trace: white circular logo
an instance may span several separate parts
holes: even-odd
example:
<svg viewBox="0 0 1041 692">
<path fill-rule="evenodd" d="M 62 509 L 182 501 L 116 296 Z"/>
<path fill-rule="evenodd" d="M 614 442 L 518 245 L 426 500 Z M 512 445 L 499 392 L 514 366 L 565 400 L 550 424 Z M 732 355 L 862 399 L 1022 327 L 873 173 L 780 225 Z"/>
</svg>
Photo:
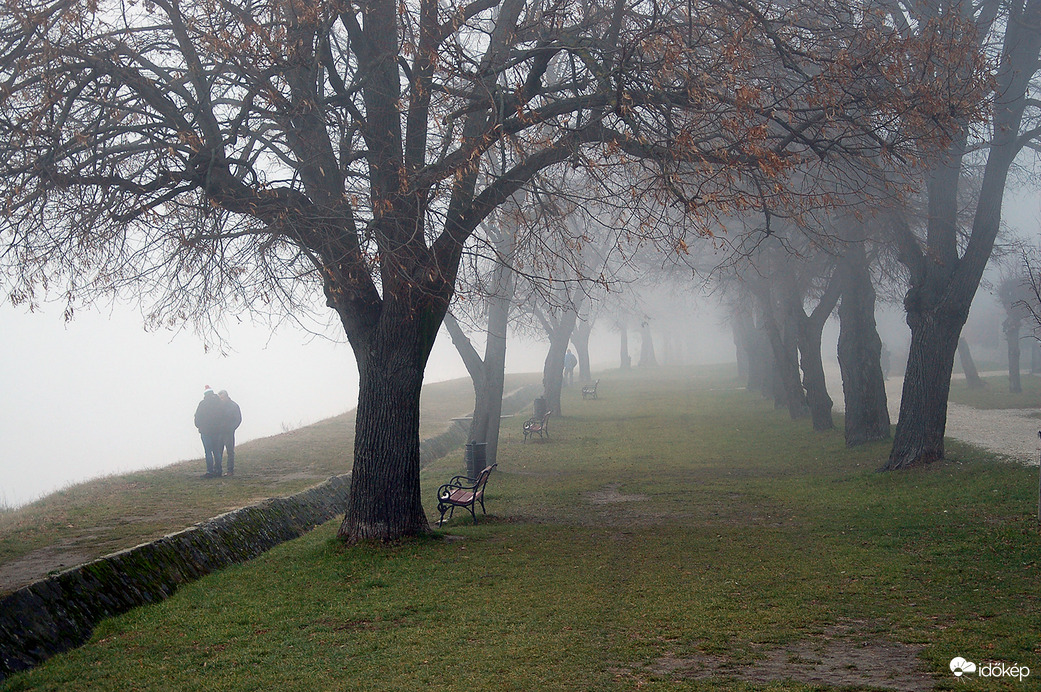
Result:
<svg viewBox="0 0 1041 692">
<path fill-rule="evenodd" d="M 976 664 L 961 657 L 955 657 L 950 662 L 949 667 L 955 676 L 960 676 L 966 673 L 972 673 L 976 672 L 977 668 Z"/>
</svg>

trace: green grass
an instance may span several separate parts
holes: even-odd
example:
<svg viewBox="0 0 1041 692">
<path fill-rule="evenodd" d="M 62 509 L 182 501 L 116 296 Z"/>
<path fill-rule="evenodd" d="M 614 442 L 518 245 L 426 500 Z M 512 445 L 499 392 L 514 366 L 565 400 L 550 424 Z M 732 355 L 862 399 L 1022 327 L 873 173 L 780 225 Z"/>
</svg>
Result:
<svg viewBox="0 0 1041 692">
<path fill-rule="evenodd" d="M 56 567 L 62 562 L 66 567 L 145 542 L 220 514 L 270 497 L 288 495 L 308 488 L 333 476 L 350 472 L 354 432 L 354 411 L 306 427 L 237 445 L 236 476 L 217 480 L 201 480 L 205 465 L 201 458 L 161 468 L 107 477 L 68 487 L 25 506 L 0 512 L 0 565 L 41 554 Z M 446 429 L 452 418 L 473 410 L 473 389 L 468 379 L 426 385 L 421 404 L 421 437 L 430 437 Z M 507 387 L 532 381 L 532 376 L 510 376 Z M 14 588 L 44 575 L 27 573 L 24 579 L 13 582 Z"/>
<path fill-rule="evenodd" d="M 981 378 L 985 387 L 975 389 L 968 387 L 964 379 L 952 380 L 949 401 L 981 409 L 1041 409 L 1041 376 L 1024 373 L 1021 377 L 1022 392 L 1012 394 L 1009 390 L 1009 379 L 1007 375 L 993 375 Z"/>
<path fill-rule="evenodd" d="M 605 373 L 598 401 L 582 401 L 572 389 L 546 443 L 521 444 L 517 419 L 508 421 L 497 469 L 489 484 L 489 517 L 474 526 L 464 512 L 429 539 L 345 548 L 335 539 L 336 521 L 250 561 L 183 587 L 169 600 L 102 623 L 90 643 L 9 681 L 3 689 L 176 690 L 576 690 L 855 689 L 886 688 L 886 676 L 916 666 L 936 689 L 1038 689 L 1041 676 L 1039 538 L 1035 523 L 1037 470 L 1005 464 L 964 445 L 949 443 L 950 461 L 905 473 L 876 474 L 889 449 L 885 443 L 846 450 L 840 430 L 818 434 L 757 397 L 735 389 L 736 381 L 709 371 L 664 370 L 651 377 Z M 955 679 L 947 665 L 954 656 L 1029 666 L 1033 675 L 1024 682 Z M 455 453 L 422 472 L 428 514 L 437 485 L 462 467 L 462 455 Z M 832 659 L 822 679 L 811 676 L 818 659 Z"/>
</svg>

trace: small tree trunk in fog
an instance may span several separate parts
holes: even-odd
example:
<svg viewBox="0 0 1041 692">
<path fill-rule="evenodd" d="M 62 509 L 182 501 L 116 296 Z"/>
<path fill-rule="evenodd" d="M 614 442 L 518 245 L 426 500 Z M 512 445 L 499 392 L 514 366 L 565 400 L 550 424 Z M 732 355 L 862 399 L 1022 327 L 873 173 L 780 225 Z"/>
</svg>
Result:
<svg viewBox="0 0 1041 692">
<path fill-rule="evenodd" d="M 980 377 L 974 362 L 968 342 L 964 338 L 960 338 L 958 342 L 957 353 L 960 359 L 961 365 L 969 388 L 975 389 L 984 387 L 984 383 Z"/>
<path fill-rule="evenodd" d="M 745 380 L 748 389 L 752 389 L 752 357 L 754 333 L 754 325 L 748 313 L 739 313 L 735 311 L 731 316 L 731 324 L 736 354 L 738 377 Z"/>
<path fill-rule="evenodd" d="M 850 244 L 841 263 L 842 295 L 838 311 L 840 324 L 837 352 L 842 380 L 845 409 L 845 443 L 850 447 L 891 437 L 891 426 L 881 360 L 882 342 L 878 334 L 874 313 L 876 296 L 863 243 L 858 240 Z"/>
<path fill-rule="evenodd" d="M 641 323 L 641 327 L 640 331 L 641 337 L 641 348 L 639 364 L 640 367 L 656 367 L 658 364 L 655 352 L 653 340 L 649 325 L 646 321 Z"/>
<path fill-rule="evenodd" d="M 580 381 L 586 382 L 591 381 L 591 373 L 589 351 L 589 342 L 590 336 L 593 326 L 593 320 L 582 320 L 578 321 L 571 336 L 571 342 L 575 346 L 578 363 Z"/>
<path fill-rule="evenodd" d="M 775 298 L 773 287 L 761 282 L 756 291 L 756 295 L 762 317 L 762 328 L 772 359 L 773 389 L 775 408 L 787 407 L 792 420 L 809 416 L 809 410 L 799 371 L 797 326 L 793 325 L 791 319 L 785 319 L 783 323 L 779 320 L 782 311 Z"/>
<path fill-rule="evenodd" d="M 563 382 L 563 375 L 564 359 L 571 336 L 576 324 L 578 315 L 577 309 L 571 308 L 564 310 L 559 319 L 547 318 L 539 314 L 547 333 L 551 344 L 545 360 L 543 376 L 543 393 L 548 409 L 555 416 L 563 416 L 561 397 Z"/>
<path fill-rule="evenodd" d="M 775 376 L 775 405 L 779 407 L 787 407 L 791 418 L 795 420 L 807 417 L 810 413 L 799 372 L 798 351 L 797 341 L 789 324 L 782 328 L 773 315 L 767 319 L 767 332 L 773 357 Z"/>
<path fill-rule="evenodd" d="M 1021 364 L 1020 331 L 1021 320 L 1009 316 L 1005 321 L 1003 325 L 1008 347 L 1009 389 L 1010 393 L 1022 393 L 1022 387 L 1020 374 Z"/>
<path fill-rule="evenodd" d="M 489 284 L 490 290 L 487 300 L 487 320 L 485 352 L 482 360 L 452 314 L 446 315 L 444 323 L 471 377 L 475 395 L 473 418 L 469 435 L 471 441 L 485 444 L 486 462 L 489 466 L 496 462 L 501 420 L 507 346 L 507 330 L 515 292 L 516 279 L 513 269 L 504 263 L 497 263 L 492 271 Z M 503 230 L 495 241 L 496 250 L 504 257 L 509 257 L 513 252 L 515 241 L 512 233 Z"/>
<path fill-rule="evenodd" d="M 631 357 L 628 346 L 628 328 L 625 322 L 619 322 L 620 342 L 620 369 L 626 371 L 631 369 Z"/>
<path fill-rule="evenodd" d="M 764 318 L 760 317 L 760 323 L 755 329 L 753 344 L 753 363 L 755 364 L 753 381 L 755 382 L 755 389 L 759 391 L 764 398 L 775 397 L 775 404 L 778 399 L 778 391 L 775 361 Z M 783 397 L 783 387 L 780 387 L 780 396 Z"/>
<path fill-rule="evenodd" d="M 820 431 L 834 429 L 832 414 L 834 403 L 827 390 L 821 350 L 823 329 L 837 302 L 840 292 L 840 282 L 836 270 L 810 316 L 805 314 L 801 299 L 793 293 L 795 300 L 789 309 L 798 326 L 798 347 L 801 358 L 801 365 L 806 398 L 814 429 Z"/>
</svg>

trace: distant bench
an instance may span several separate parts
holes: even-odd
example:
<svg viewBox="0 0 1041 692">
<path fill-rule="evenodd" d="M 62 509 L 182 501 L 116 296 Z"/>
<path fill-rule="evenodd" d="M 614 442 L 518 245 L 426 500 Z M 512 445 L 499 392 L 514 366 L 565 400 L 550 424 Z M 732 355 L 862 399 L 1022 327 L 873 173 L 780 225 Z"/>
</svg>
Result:
<svg viewBox="0 0 1041 692">
<path fill-rule="evenodd" d="M 523 423 L 523 428 L 524 442 L 538 434 L 540 438 L 549 437 L 548 432 L 548 421 L 552 412 L 548 411 L 540 418 L 533 416 Z"/>
<path fill-rule="evenodd" d="M 598 385 L 600 380 L 599 379 L 591 385 L 586 385 L 582 387 L 582 395 L 583 399 L 597 399 L 597 391 Z"/>
<path fill-rule="evenodd" d="M 483 499 L 486 486 L 490 473 L 498 464 L 493 464 L 482 470 L 476 479 L 461 475 L 453 477 L 448 483 L 442 485 L 438 491 L 438 509 L 440 513 L 439 526 L 443 524 L 447 511 L 451 520 L 455 507 L 465 507 L 471 514 L 476 525 L 475 505 L 479 503 L 482 508 L 482 513 L 486 513 Z"/>
</svg>

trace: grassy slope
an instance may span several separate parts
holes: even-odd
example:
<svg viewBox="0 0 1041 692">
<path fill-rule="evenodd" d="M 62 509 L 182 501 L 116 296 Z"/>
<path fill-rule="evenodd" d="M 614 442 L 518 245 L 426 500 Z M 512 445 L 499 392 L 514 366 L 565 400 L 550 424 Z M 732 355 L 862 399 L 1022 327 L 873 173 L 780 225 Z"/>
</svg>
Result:
<svg viewBox="0 0 1041 692">
<path fill-rule="evenodd" d="M 257 559 L 184 587 L 170 601 L 103 623 L 90 644 L 11 681 L 6 689 L 493 689 L 497 690 L 760 689 L 770 685 L 735 679 L 778 655 L 783 666 L 772 677 L 776 689 L 804 689 L 785 680 L 807 655 L 837 650 L 840 659 L 873 651 L 877 685 L 908 665 L 897 657 L 907 652 L 940 689 L 961 687 L 946 667 L 953 656 L 1027 665 L 1035 675 L 1011 689 L 1036 689 L 1041 670 L 1038 536 L 1034 523 L 1038 471 L 1007 465 L 959 445 L 950 445 L 951 461 L 907 473 L 875 474 L 889 449 L 884 443 L 847 451 L 840 432 L 818 434 L 722 379 L 668 370 L 652 381 L 607 375 L 599 402 L 582 402 L 570 391 L 548 444 L 520 444 L 514 420 L 489 487 L 490 518 L 476 526 L 458 517 L 445 531 L 453 540 L 428 539 L 389 547 L 343 548 L 334 538 L 336 521 Z M 427 512 L 437 484 L 461 467 L 461 455 L 452 455 L 424 471 Z M 973 679 L 971 689 L 996 689 L 985 680 Z M 864 689 L 864 678 L 847 683 Z"/>
<path fill-rule="evenodd" d="M 349 472 L 354 430 L 354 411 L 308 427 L 238 445 L 236 477 L 217 480 L 201 480 L 205 465 L 201 459 L 177 463 L 163 468 L 116 475 L 74 485 L 18 509 L 0 511 L 0 565 L 41 554 L 52 562 L 65 561 L 66 567 L 162 536 L 230 510 L 267 498 L 295 493 L 333 476 Z M 422 404 L 421 436 L 428 437 L 445 430 L 451 418 L 473 410 L 473 391 L 469 380 L 455 380 L 425 386 Z M 513 381 L 530 380 L 530 376 L 513 377 Z"/>
</svg>

